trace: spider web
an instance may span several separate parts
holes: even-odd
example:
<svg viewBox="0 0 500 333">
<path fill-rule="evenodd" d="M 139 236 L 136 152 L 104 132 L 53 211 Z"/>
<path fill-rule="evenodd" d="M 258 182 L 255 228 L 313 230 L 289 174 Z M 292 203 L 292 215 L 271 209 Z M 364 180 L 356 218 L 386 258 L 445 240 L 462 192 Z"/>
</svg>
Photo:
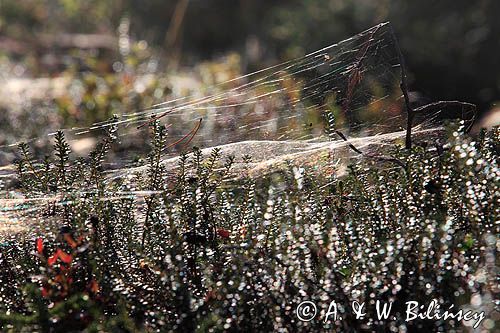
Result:
<svg viewBox="0 0 500 333">
<path fill-rule="evenodd" d="M 154 120 L 162 121 L 168 128 L 169 145 L 166 150 L 167 156 L 163 162 L 171 171 L 177 167 L 179 153 L 195 146 L 202 148 L 206 154 L 214 147 L 220 148 L 223 156 L 236 156 L 236 172 L 241 170 L 241 156 L 248 155 L 252 158 L 251 175 L 258 175 L 270 172 L 290 162 L 340 171 L 338 167 L 342 159 L 356 155 L 352 150 L 353 145 L 358 149 L 367 150 L 393 143 L 403 137 L 406 120 L 400 87 L 401 75 L 401 66 L 395 39 L 389 23 L 382 23 L 352 37 L 301 57 L 206 88 L 194 95 L 178 96 L 145 110 L 123 114 L 112 121 L 97 123 L 89 127 L 66 129 L 65 134 L 69 140 L 83 136 L 97 136 L 110 126 L 118 126 L 117 134 L 122 141 L 144 148 L 148 123 Z M 11 217 L 21 212 L 38 211 L 48 201 L 60 200 L 57 196 L 49 197 L 26 198 L 8 193 L 0 206 L 0 215 Z M 130 167 L 125 155 L 124 159 L 112 158 L 116 167 L 109 169 L 109 179 L 126 178 L 146 170 L 146 166 Z M 436 131 L 433 120 L 435 115 L 420 117 L 414 133 L 427 135 Z M 11 167 L 5 165 L 0 171 L 0 179 L 12 176 Z M 123 195 L 145 196 L 149 194 L 134 190 Z"/>
<path fill-rule="evenodd" d="M 170 125 L 169 134 L 174 140 L 183 136 L 188 128 L 192 128 L 200 118 L 204 121 L 192 143 L 204 147 L 220 145 L 247 140 L 308 140 L 320 138 L 325 131 L 324 112 L 330 113 L 335 119 L 335 127 L 350 134 L 362 135 L 391 132 L 402 128 L 401 103 L 399 86 L 400 66 L 389 24 L 383 23 L 348 39 L 309 54 L 301 58 L 283 63 L 228 81 L 207 89 L 201 96 L 186 96 L 156 105 L 150 109 L 124 116 L 123 122 L 129 124 L 147 122 L 151 117 L 155 117 Z"/>
</svg>

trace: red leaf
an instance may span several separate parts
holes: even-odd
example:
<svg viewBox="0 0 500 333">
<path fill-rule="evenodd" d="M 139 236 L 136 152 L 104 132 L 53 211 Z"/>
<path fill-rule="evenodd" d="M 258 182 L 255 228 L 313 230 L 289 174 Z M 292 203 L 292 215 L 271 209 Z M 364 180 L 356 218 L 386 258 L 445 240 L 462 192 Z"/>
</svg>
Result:
<svg viewBox="0 0 500 333">
<path fill-rule="evenodd" d="M 94 280 L 92 280 L 90 284 L 89 289 L 94 293 L 98 293 L 99 291 L 99 284 Z"/>
<path fill-rule="evenodd" d="M 51 257 L 49 257 L 47 262 L 49 266 L 52 266 L 56 261 L 58 257 L 58 252 L 54 253 Z"/>
<path fill-rule="evenodd" d="M 58 248 L 56 252 L 52 256 L 48 258 L 48 265 L 51 266 L 56 262 L 58 258 L 63 262 L 67 264 L 71 263 L 72 259 L 73 259 L 71 255 L 66 253 L 60 249 Z"/>
<path fill-rule="evenodd" d="M 59 259 L 63 262 L 67 264 L 71 263 L 72 259 L 72 257 L 71 255 L 66 253 L 60 249 L 57 249 L 58 253 Z"/>
<path fill-rule="evenodd" d="M 205 302 L 207 302 L 211 300 L 216 298 L 216 293 L 212 290 L 208 290 L 208 291 L 205 297 Z"/>
<path fill-rule="evenodd" d="M 220 229 L 217 229 L 217 234 L 222 238 L 226 238 L 226 239 L 230 237 L 230 232 L 227 230 L 222 228 L 218 228 Z"/>
<path fill-rule="evenodd" d="M 73 239 L 71 235 L 67 234 L 66 235 L 65 233 L 64 238 L 69 245 L 73 248 L 76 248 L 77 246 L 77 244 L 74 239 Z"/>
<path fill-rule="evenodd" d="M 43 242 L 42 238 L 37 238 L 36 243 L 36 249 L 39 254 L 42 254 L 43 250 L 44 246 L 43 248 Z"/>
</svg>

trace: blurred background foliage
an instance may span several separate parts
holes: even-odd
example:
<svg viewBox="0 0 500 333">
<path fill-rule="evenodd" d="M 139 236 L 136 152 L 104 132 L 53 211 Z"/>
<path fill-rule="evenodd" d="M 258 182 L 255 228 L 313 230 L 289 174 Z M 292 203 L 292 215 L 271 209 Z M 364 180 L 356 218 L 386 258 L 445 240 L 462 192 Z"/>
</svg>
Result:
<svg viewBox="0 0 500 333">
<path fill-rule="evenodd" d="M 458 99 L 478 104 L 482 112 L 493 107 L 500 95 L 500 22 L 497 18 L 500 8 L 499 0 L 444 0 L 440 1 L 352 0 L 133 0 L 0 0 L 0 56 L 4 77 L 73 76 L 83 85 L 81 96 L 74 102 L 74 97 L 62 96 L 57 102 L 65 115 L 74 115 L 81 107 L 94 116 L 85 119 L 92 121 L 106 119 L 114 110 L 129 106 L 138 107 L 163 100 L 173 86 L 156 78 L 137 84 L 135 75 L 170 73 L 222 57 L 233 52 L 240 55 L 238 67 L 239 72 L 249 72 L 277 62 L 296 57 L 346 38 L 380 22 L 391 20 L 398 35 L 411 73 L 411 88 L 424 100 Z M 220 66 L 213 66 L 212 71 L 221 71 Z M 202 79 L 208 75 L 204 74 L 196 73 Z"/>
</svg>

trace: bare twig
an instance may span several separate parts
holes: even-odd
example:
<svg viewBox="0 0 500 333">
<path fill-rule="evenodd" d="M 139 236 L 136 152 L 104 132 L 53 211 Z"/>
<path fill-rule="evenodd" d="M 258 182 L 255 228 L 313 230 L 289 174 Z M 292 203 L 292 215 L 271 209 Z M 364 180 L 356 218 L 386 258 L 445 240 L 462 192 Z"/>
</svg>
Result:
<svg viewBox="0 0 500 333">
<path fill-rule="evenodd" d="M 176 67 L 178 64 L 179 57 L 181 50 L 182 38 L 182 25 L 185 18 L 189 3 L 189 0 L 179 0 L 175 8 L 171 21 L 170 25 L 166 34 L 165 41 L 166 50 L 169 57 L 170 65 Z"/>
<path fill-rule="evenodd" d="M 335 133 L 341 137 L 343 141 L 345 141 L 351 149 L 357 153 L 366 157 L 381 161 L 393 162 L 402 167 L 405 168 L 406 166 L 403 162 L 395 158 L 381 155 L 377 155 L 369 154 L 364 153 L 356 147 L 350 142 L 348 140 L 345 135 L 341 132 L 335 129 Z"/>
<path fill-rule="evenodd" d="M 363 152 L 362 152 L 358 149 L 351 143 L 348 140 L 345 136 L 344 134 L 337 130 L 335 130 L 335 133 L 341 137 L 343 141 L 345 141 L 352 150 L 359 154 L 363 154 Z"/>
<path fill-rule="evenodd" d="M 149 120 L 145 123 L 138 126 L 137 129 L 141 129 L 142 128 L 150 125 L 154 122 L 162 118 L 175 111 L 175 109 L 174 109 L 167 111 L 163 113 L 160 115 L 156 116 L 152 116 L 150 120 Z"/>
<path fill-rule="evenodd" d="M 192 141 L 194 137 L 197 133 L 201 126 L 202 120 L 202 118 L 201 117 L 197 125 L 192 131 L 191 137 L 183 144 L 183 148 L 184 148 Z"/>
<path fill-rule="evenodd" d="M 178 38 L 180 29 L 186 13 L 189 4 L 189 0 L 180 0 L 177 4 L 174 11 L 171 21 L 170 25 L 166 34 L 165 40 L 167 49 L 169 49 L 174 46 Z"/>
<path fill-rule="evenodd" d="M 411 106 L 408 92 L 407 75 L 405 61 L 396 35 L 391 24 L 390 29 L 401 68 L 401 80 L 400 87 L 403 93 L 407 115 L 407 123 L 405 145 L 407 149 L 411 149 L 412 142 L 411 138 L 413 121 L 416 114 L 435 110 L 446 107 L 466 107 L 471 109 L 474 113 L 474 115 L 466 131 L 469 131 L 475 118 L 475 114 L 476 107 L 474 104 L 457 101 L 441 101 L 429 104 L 413 109 Z"/>
<path fill-rule="evenodd" d="M 412 142 L 411 141 L 411 132 L 413 123 L 414 115 L 414 111 L 411 106 L 408 92 L 407 75 L 405 63 L 403 55 L 401 51 L 397 37 L 392 26 L 393 25 L 389 25 L 390 30 L 394 43 L 398 58 L 401 68 L 401 79 L 400 88 L 403 93 L 405 102 L 407 117 L 407 123 L 405 145 L 406 149 L 411 149 Z"/>
<path fill-rule="evenodd" d="M 189 132 L 181 138 L 173 143 L 167 146 L 166 149 L 168 149 L 180 143 L 185 140 L 189 137 L 188 141 L 183 145 L 185 146 L 190 143 L 198 131 L 201 125 L 202 119 L 201 117 L 197 125 Z"/>
<path fill-rule="evenodd" d="M 379 24 L 371 33 L 367 41 L 359 51 L 359 55 L 356 61 L 348 80 L 346 95 L 345 99 L 342 104 L 342 108 L 344 113 L 348 118 L 348 119 L 352 119 L 352 116 L 350 114 L 350 105 L 356 86 L 361 82 L 362 78 L 361 69 L 363 61 L 366 57 L 368 51 L 372 45 L 373 39 L 374 36 L 381 26 Z"/>
</svg>

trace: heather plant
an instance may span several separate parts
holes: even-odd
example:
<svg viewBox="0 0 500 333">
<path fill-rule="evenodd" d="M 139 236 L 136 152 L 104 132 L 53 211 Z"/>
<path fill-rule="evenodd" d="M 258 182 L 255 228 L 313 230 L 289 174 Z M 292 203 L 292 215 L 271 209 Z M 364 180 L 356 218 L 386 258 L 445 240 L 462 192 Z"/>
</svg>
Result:
<svg viewBox="0 0 500 333">
<path fill-rule="evenodd" d="M 448 128 L 448 141 L 421 142 L 409 150 L 395 146 L 389 149 L 385 160 L 366 157 L 349 166 L 347 175 L 328 174 L 320 176 L 305 167 L 292 166 L 263 177 L 234 177 L 234 158 L 223 160 L 216 148 L 206 157 L 198 147 L 180 156 L 177 170 L 168 170 L 164 163 L 167 129 L 155 121 L 151 123 L 151 147 L 142 172 L 113 177 L 105 167 L 106 153 L 115 142 L 112 127 L 87 159 L 73 159 L 62 132 L 55 136 L 54 155 L 41 162 L 34 162 L 25 143 L 20 146 L 19 179 L 26 194 L 32 197 L 53 197 L 47 205 L 31 213 L 42 224 L 50 217 L 52 222 L 42 231 L 29 233 L 15 243 L 1 246 L 1 323 L 3 331 L 86 331 L 90 332 L 189 331 L 362 331 L 461 331 L 466 326 L 458 320 L 425 320 L 405 321 L 405 302 L 437 300 L 442 308 L 453 306 L 485 311 L 486 319 L 480 324 L 486 329 L 494 327 L 498 302 L 497 268 L 499 191 L 498 146 L 500 131 L 496 128 L 472 140 L 455 127 Z M 337 302 L 342 319 L 299 321 L 295 308 L 305 300 L 315 302 L 323 315 L 333 299 Z M 376 320 L 374 305 L 376 300 L 393 302 L 392 313 L 396 319 Z M 366 316 L 358 319 L 350 306 L 353 301 L 366 302 Z M 245 157 L 243 164 L 250 164 L 251 158 Z"/>
</svg>

